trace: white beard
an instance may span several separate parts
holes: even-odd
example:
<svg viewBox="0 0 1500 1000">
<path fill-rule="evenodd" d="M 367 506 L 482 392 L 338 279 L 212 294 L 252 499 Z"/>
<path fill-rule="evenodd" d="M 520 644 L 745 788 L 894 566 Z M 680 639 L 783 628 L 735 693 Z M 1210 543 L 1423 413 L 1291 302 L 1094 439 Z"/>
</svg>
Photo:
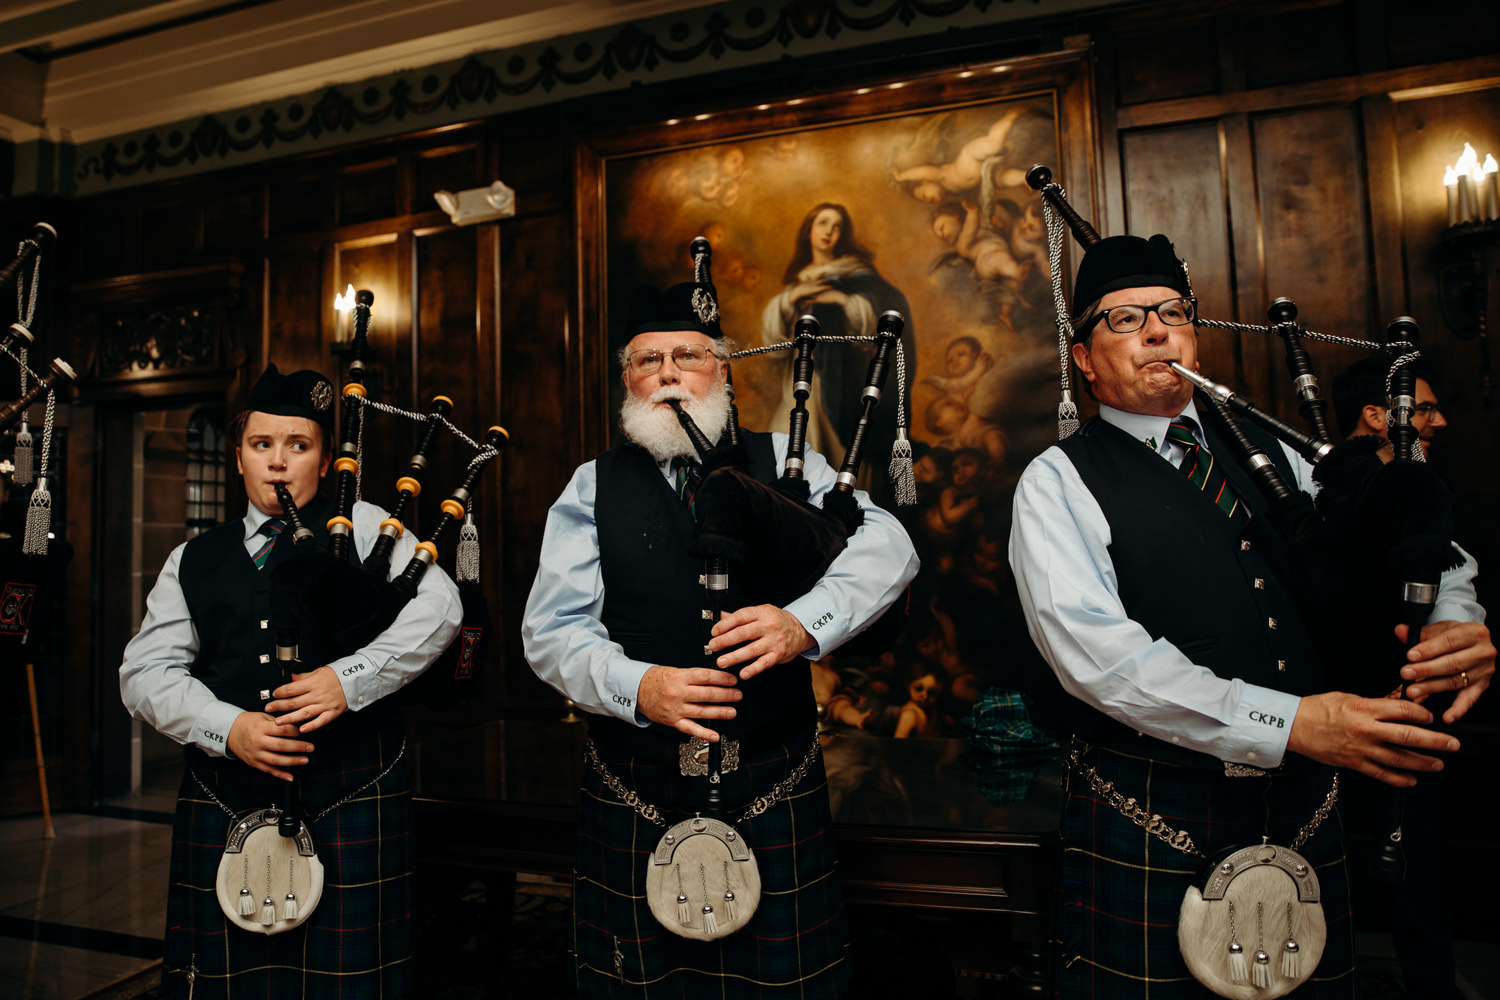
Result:
<svg viewBox="0 0 1500 1000">
<path fill-rule="evenodd" d="M 711 387 L 704 399 L 697 399 L 681 386 L 665 386 L 644 400 L 627 392 L 620 413 L 620 427 L 626 439 L 644 448 L 659 462 L 679 457 L 695 460 L 700 457 L 672 408 L 656 405 L 668 399 L 681 399 L 684 409 L 710 441 L 717 442 L 727 425 L 729 413 L 729 397 L 722 379 Z"/>
</svg>

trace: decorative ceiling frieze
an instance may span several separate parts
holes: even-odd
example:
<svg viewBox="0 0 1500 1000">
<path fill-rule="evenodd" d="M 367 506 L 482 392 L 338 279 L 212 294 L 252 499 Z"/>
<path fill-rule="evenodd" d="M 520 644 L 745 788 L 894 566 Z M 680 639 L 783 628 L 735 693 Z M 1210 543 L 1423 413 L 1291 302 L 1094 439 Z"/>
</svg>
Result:
<svg viewBox="0 0 1500 1000">
<path fill-rule="evenodd" d="M 72 194 L 84 194 L 435 127 L 641 83 L 670 81 L 716 71 L 753 67 L 776 61 L 1101 5 L 1087 0 L 794 0 L 781 4 L 740 1 L 671 13 L 361 81 L 331 86 L 312 93 L 77 144 Z"/>
</svg>

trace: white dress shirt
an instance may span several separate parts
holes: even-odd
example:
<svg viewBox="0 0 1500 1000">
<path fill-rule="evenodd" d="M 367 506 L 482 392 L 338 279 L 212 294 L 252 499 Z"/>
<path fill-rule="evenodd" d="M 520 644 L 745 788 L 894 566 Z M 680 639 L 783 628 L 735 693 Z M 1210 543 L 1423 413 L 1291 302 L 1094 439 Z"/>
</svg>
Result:
<svg viewBox="0 0 1500 1000">
<path fill-rule="evenodd" d="M 1102 510 L 1063 451 L 1054 445 L 1028 465 L 1017 485 L 1009 552 L 1030 634 L 1068 693 L 1125 725 L 1168 742 L 1232 762 L 1273 769 L 1281 763 L 1300 697 L 1236 679 L 1225 679 L 1196 664 L 1165 639 L 1155 640 L 1125 613 L 1109 551 L 1111 532 Z M 1444 574 L 1431 620 L 1484 621 L 1484 611 L 1475 599 L 1473 580 L 1478 568 L 1466 552 L 1464 566 Z M 1176 468 L 1186 449 L 1165 437 L 1171 418 L 1128 413 L 1101 404 L 1099 417 L 1150 447 Z M 1293 468 L 1296 488 L 1315 494 L 1311 465 L 1283 445 Z M 1199 424 L 1196 436 L 1206 449 L 1196 408 L 1191 401 L 1184 413 Z"/>
<path fill-rule="evenodd" d="M 139 631 L 126 646 L 120 671 L 121 698 L 132 717 L 143 721 L 178 743 L 193 744 L 214 755 L 224 756 L 229 729 L 243 709 L 219 699 L 190 672 L 200 644 L 180 583 L 179 570 L 183 550 L 188 543 L 176 547 L 168 557 L 147 600 L 147 610 Z M 360 711 L 415 679 L 444 651 L 458 632 L 463 610 L 456 585 L 438 565 L 426 570 L 414 599 L 401 611 L 392 625 L 359 651 L 329 663 L 339 677 L 350 711 Z M 371 504 L 356 501 L 353 512 L 355 549 L 362 560 L 371 549 L 387 512 Z M 243 520 L 245 551 L 252 556 L 266 540 L 257 532 L 270 517 L 252 504 Z M 393 547 L 391 577 L 403 571 L 415 549 L 416 539 L 406 531 Z"/>
<path fill-rule="evenodd" d="M 654 664 L 628 658 L 601 623 L 604 593 L 595 517 L 596 463 L 591 461 L 579 467 L 547 516 L 538 571 L 527 603 L 522 628 L 526 658 L 540 678 L 587 711 L 614 716 L 641 726 L 650 724 L 636 709 L 640 679 Z M 898 598 L 920 565 L 905 531 L 893 515 L 874 505 L 863 491 L 855 491 L 866 519 L 811 591 L 784 606 L 814 638 L 814 646 L 802 655 L 812 660 L 826 655 L 877 619 Z M 816 505 L 836 481 L 836 473 L 816 451 L 807 450 L 804 474 L 811 487 L 811 501 Z M 787 447 L 786 434 L 771 434 L 776 468 L 782 468 Z M 673 478 L 669 463 L 658 463 L 665 478 Z"/>
</svg>

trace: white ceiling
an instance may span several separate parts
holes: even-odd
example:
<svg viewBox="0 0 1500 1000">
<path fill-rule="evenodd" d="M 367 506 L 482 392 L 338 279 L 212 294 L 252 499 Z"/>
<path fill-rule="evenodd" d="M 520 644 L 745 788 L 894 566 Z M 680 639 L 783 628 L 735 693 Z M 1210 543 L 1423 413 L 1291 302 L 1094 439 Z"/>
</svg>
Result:
<svg viewBox="0 0 1500 1000">
<path fill-rule="evenodd" d="M 0 137 L 20 142 L 43 137 L 80 143 L 404 70 L 698 6 L 703 0 L 577 0 L 561 3 L 532 0 L 147 0 L 0 0 Z"/>
</svg>

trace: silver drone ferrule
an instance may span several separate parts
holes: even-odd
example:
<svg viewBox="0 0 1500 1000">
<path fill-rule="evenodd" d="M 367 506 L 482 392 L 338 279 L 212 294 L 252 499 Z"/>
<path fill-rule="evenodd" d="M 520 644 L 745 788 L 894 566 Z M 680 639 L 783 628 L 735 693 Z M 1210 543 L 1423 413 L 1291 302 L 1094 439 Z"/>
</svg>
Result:
<svg viewBox="0 0 1500 1000">
<path fill-rule="evenodd" d="M 1408 603 L 1417 604 L 1435 604 L 1438 592 L 1438 585 L 1431 583 L 1409 582 L 1403 581 L 1403 600 Z"/>
</svg>

